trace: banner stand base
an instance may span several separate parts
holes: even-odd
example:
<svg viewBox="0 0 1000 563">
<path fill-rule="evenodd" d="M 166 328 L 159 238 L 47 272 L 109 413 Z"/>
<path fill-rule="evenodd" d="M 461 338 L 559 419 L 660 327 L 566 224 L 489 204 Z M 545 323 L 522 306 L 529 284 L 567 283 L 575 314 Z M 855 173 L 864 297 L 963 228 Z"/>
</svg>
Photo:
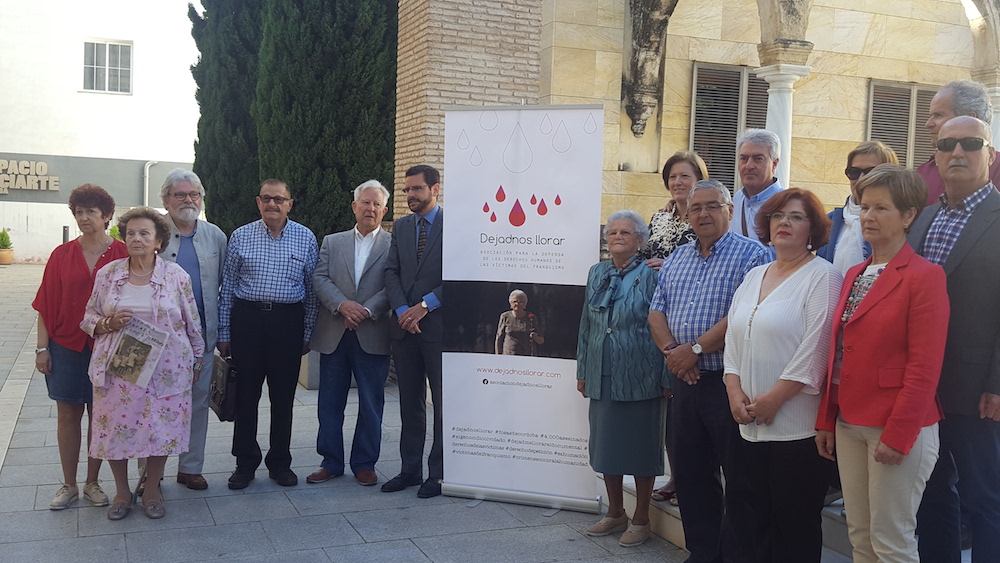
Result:
<svg viewBox="0 0 1000 563">
<path fill-rule="evenodd" d="M 599 497 L 592 500 L 581 499 L 500 489 L 451 484 L 444 482 L 442 486 L 442 494 L 449 496 L 503 502 L 548 508 L 552 508 L 597 514 L 601 512 L 601 503 Z"/>
</svg>

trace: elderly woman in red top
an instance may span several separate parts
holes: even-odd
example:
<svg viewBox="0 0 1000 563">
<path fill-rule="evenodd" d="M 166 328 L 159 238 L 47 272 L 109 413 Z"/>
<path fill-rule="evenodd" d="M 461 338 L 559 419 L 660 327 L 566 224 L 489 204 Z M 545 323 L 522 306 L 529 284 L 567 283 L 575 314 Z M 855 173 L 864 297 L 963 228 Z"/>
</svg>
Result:
<svg viewBox="0 0 1000 563">
<path fill-rule="evenodd" d="M 879 164 L 855 186 L 860 199 L 860 221 L 864 238 L 872 246 L 872 257 L 848 270 L 834 316 L 829 376 L 818 414 L 816 441 L 820 455 L 832 459 L 836 450 L 854 562 L 919 562 L 915 535 L 916 513 L 925 486 L 939 455 L 938 421 L 944 416 L 935 398 L 944 355 L 949 316 L 945 270 L 916 254 L 906 241 L 906 233 L 924 205 L 927 189 L 919 175 L 896 164 Z"/>
<path fill-rule="evenodd" d="M 52 510 L 65 509 L 78 498 L 77 473 L 82 436 L 81 422 L 85 408 L 89 415 L 92 398 L 92 386 L 87 373 L 94 341 L 79 328 L 98 270 L 111 261 L 127 256 L 125 246 L 105 233 L 115 209 L 115 202 L 107 192 L 98 186 L 86 184 L 71 192 L 68 205 L 83 235 L 56 248 L 47 262 L 42 281 L 32 305 L 38 313 L 36 367 L 45 377 L 49 397 L 57 402 L 57 439 L 63 473 L 63 484 L 50 504 Z M 88 457 L 88 468 L 83 497 L 96 507 L 108 504 L 108 498 L 97 482 L 101 460 Z"/>
</svg>

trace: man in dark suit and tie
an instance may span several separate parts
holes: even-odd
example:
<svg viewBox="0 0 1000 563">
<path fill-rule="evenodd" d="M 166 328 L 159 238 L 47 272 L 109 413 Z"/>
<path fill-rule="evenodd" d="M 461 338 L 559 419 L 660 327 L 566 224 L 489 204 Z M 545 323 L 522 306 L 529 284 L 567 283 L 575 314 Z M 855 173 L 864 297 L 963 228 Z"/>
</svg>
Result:
<svg viewBox="0 0 1000 563">
<path fill-rule="evenodd" d="M 939 129 L 935 160 L 945 184 L 944 202 L 926 207 L 913 225 L 907 242 L 926 259 L 945 268 L 951 309 L 944 362 L 937 392 L 946 416 L 940 423 L 940 456 L 927 484 L 918 514 L 919 552 L 921 561 L 960 562 L 960 501 L 967 508 L 973 535 L 973 561 L 995 560 L 1000 551 L 1000 466 L 1000 293 L 996 285 L 1000 275 L 1000 195 L 990 180 L 989 170 L 996 157 L 989 125 L 974 117 L 956 116 Z"/>
<path fill-rule="evenodd" d="M 428 498 L 440 495 L 443 475 L 442 412 L 441 392 L 442 382 L 442 245 L 443 211 L 437 204 L 440 188 L 440 173 L 429 165 L 417 165 L 406 170 L 404 190 L 411 214 L 395 221 L 385 276 L 385 284 L 390 306 L 397 316 L 391 332 L 398 385 L 402 428 L 400 440 L 401 472 L 382 486 L 382 492 L 395 492 L 420 484 L 417 497 Z M 423 455 L 426 429 L 426 387 L 430 385 L 434 412 L 433 441 L 428 460 L 428 479 L 422 482 Z"/>
<path fill-rule="evenodd" d="M 350 466 L 358 483 L 365 486 L 375 485 L 378 481 L 374 468 L 380 454 L 381 430 L 384 402 L 384 387 L 390 364 L 390 319 L 384 280 L 391 235 L 380 226 L 387 209 L 388 192 L 377 180 L 369 180 L 356 188 L 351 206 L 357 220 L 355 229 L 325 236 L 312 283 L 321 306 L 310 344 L 311 349 L 321 353 L 319 399 L 317 408 L 320 425 L 317 440 L 317 452 L 324 457 L 321 467 L 307 477 L 307 483 L 320 483 L 343 474 L 345 469 L 343 434 L 344 414 L 353 375 L 358 389 L 358 415 L 350 457 Z"/>
</svg>

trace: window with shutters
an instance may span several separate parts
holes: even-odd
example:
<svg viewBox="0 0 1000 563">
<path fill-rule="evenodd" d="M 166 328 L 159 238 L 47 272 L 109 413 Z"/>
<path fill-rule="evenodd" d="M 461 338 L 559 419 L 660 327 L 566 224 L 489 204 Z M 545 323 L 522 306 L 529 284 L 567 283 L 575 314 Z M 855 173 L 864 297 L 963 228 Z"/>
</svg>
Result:
<svg viewBox="0 0 1000 563">
<path fill-rule="evenodd" d="M 84 43 L 84 79 L 83 90 L 119 93 L 131 93 L 132 47 L 131 43 L 115 42 L 103 42 L 89 41 Z"/>
<path fill-rule="evenodd" d="M 720 181 L 732 190 L 739 190 L 736 156 L 736 138 L 745 130 L 751 128 L 764 128 L 766 121 L 768 83 L 754 75 L 749 67 L 720 66 L 696 63 L 694 68 L 693 109 L 691 119 L 691 150 L 696 151 L 706 163 L 711 177 Z"/>
<path fill-rule="evenodd" d="M 890 146 L 896 153 L 901 163 L 909 168 L 915 168 L 932 157 L 934 152 L 929 131 L 924 126 L 929 114 L 929 105 L 938 88 L 929 86 L 886 83 L 872 81 L 870 85 L 868 129 L 867 140 L 880 141 Z"/>
</svg>

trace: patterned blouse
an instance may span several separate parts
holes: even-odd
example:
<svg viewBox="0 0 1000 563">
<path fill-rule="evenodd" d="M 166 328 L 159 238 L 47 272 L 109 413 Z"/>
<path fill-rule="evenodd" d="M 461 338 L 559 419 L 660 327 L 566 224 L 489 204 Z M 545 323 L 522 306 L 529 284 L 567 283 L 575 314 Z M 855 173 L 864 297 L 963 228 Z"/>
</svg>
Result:
<svg viewBox="0 0 1000 563">
<path fill-rule="evenodd" d="M 672 253 L 677 247 L 692 241 L 697 238 L 688 222 L 680 218 L 677 211 L 667 212 L 661 210 L 654 214 L 649 223 L 650 236 L 648 243 L 638 252 L 638 258 L 642 260 L 653 258 L 659 258 L 664 259 Z"/>
</svg>

